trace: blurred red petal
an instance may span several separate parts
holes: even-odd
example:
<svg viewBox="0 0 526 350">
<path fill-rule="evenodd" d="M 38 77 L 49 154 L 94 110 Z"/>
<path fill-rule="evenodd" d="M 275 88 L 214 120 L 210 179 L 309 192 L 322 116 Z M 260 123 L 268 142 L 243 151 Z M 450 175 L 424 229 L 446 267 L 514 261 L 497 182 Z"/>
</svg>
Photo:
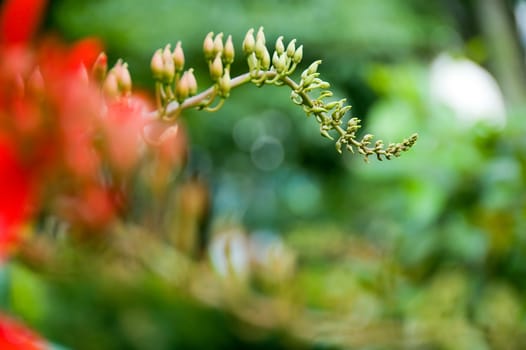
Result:
<svg viewBox="0 0 526 350">
<path fill-rule="evenodd" d="M 4 315 L 0 315 L 0 349 L 5 350 L 43 350 L 47 348 L 44 341 L 39 336 L 12 319 Z"/>
<path fill-rule="evenodd" d="M 31 192 L 30 187 L 30 177 L 29 173 L 23 166 L 17 156 L 14 147 L 5 140 L 0 139 L 0 258 L 4 258 L 20 239 L 20 234 L 19 230 L 29 215 L 30 197 Z"/>
<path fill-rule="evenodd" d="M 8 0 L 4 3 L 0 17 L 0 36 L 2 44 L 6 45 L 23 44 L 29 41 L 36 31 L 42 19 L 47 0 Z"/>
<path fill-rule="evenodd" d="M 93 38 L 86 38 L 76 42 L 69 53 L 68 58 L 67 67 L 73 70 L 76 70 L 83 66 L 89 69 L 93 65 L 99 55 L 103 50 L 103 46 L 100 40 Z"/>
</svg>

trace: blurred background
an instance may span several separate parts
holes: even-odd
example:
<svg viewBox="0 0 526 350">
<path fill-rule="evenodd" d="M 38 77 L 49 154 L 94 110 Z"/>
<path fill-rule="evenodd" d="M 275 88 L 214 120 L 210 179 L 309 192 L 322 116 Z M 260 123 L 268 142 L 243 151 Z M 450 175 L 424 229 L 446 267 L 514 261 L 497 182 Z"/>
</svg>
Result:
<svg viewBox="0 0 526 350">
<path fill-rule="evenodd" d="M 226 349 L 238 348 L 377 349 L 520 349 L 526 346 L 525 298 L 526 282 L 526 81 L 524 54 L 526 42 L 526 1 L 514 0 L 335 0 L 125 1 L 55 0 L 49 7 L 44 28 L 72 41 L 91 35 L 103 40 L 112 64 L 119 56 L 129 63 L 136 89 L 153 90 L 148 63 L 154 50 L 181 39 L 188 67 L 194 67 L 200 90 L 210 85 L 201 43 L 209 31 L 232 34 L 237 54 L 232 76 L 247 72 L 240 48 L 246 30 L 264 26 L 269 48 L 279 35 L 304 45 L 304 69 L 315 59 L 322 59 L 321 78 L 330 82 L 336 97 L 346 98 L 353 107 L 351 114 L 363 119 L 364 129 L 387 142 L 397 142 L 415 132 L 421 137 L 413 149 L 393 161 L 364 163 L 360 156 L 339 155 L 330 141 L 319 136 L 318 125 L 291 102 L 287 88 L 243 86 L 234 90 L 219 113 L 189 111 L 182 117 L 189 142 L 189 156 L 185 169 L 175 174 L 172 184 L 183 202 L 172 216 L 186 216 L 184 201 L 205 202 L 206 212 L 199 216 L 197 246 L 204 247 L 203 257 L 191 259 L 181 250 L 154 243 L 144 231 L 123 225 L 116 244 L 125 252 L 133 251 L 134 259 L 97 258 L 100 247 L 86 251 L 65 247 L 60 258 L 72 268 L 65 271 L 37 272 L 24 260 L 11 263 L 3 270 L 3 306 L 18 315 L 53 342 L 70 349 Z M 143 211 L 152 205 L 138 188 L 129 222 L 139 223 Z"/>
</svg>

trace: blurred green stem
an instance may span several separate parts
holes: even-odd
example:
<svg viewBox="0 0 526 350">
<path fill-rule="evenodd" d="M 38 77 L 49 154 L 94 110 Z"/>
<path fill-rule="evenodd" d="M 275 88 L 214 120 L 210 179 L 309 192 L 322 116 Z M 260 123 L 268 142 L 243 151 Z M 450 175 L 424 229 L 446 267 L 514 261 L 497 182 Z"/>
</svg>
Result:
<svg viewBox="0 0 526 350">
<path fill-rule="evenodd" d="M 526 106 L 526 70 L 524 64 L 524 57 L 517 39 L 516 31 L 513 26 L 513 17 L 506 1 L 500 0 L 477 0 L 478 15 L 480 24 L 485 37 L 490 56 L 490 64 L 495 74 L 497 79 L 502 87 L 505 98 L 509 106 L 514 107 Z"/>
</svg>

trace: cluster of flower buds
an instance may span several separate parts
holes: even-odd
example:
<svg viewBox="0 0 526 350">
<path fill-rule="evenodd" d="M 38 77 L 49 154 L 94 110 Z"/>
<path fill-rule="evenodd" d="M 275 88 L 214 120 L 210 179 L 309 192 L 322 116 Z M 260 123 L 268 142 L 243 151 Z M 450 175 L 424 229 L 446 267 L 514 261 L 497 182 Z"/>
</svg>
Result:
<svg viewBox="0 0 526 350">
<path fill-rule="evenodd" d="M 296 48 L 296 39 L 291 40 L 285 49 L 282 35 L 276 40 L 275 47 L 271 60 L 269 52 L 266 46 L 266 41 L 263 28 L 261 26 L 255 36 L 253 27 L 246 34 L 243 43 L 243 50 L 247 60 L 252 81 L 258 85 L 265 83 L 269 83 L 281 85 L 281 78 L 291 75 L 302 60 L 303 52 L 303 46 Z M 269 72 L 273 74 L 266 74 Z M 266 79 L 272 77 L 268 80 Z"/>
<path fill-rule="evenodd" d="M 367 162 L 369 156 L 376 155 L 378 160 L 389 159 L 400 156 L 401 152 L 409 150 L 417 140 L 418 136 L 414 134 L 409 138 L 404 140 L 400 143 L 392 143 L 385 147 L 382 140 L 377 140 L 372 148 L 370 146 L 374 135 L 368 134 L 364 135 L 359 141 L 356 134 L 361 126 L 359 118 L 352 118 L 348 121 L 346 130 L 341 127 L 345 115 L 352 107 L 345 104 L 345 99 L 327 102 L 326 99 L 333 96 L 329 83 L 320 79 L 318 69 L 321 62 L 319 60 L 312 63 L 301 75 L 300 83 L 295 86 L 291 93 L 291 98 L 294 103 L 302 106 L 307 116 L 314 115 L 317 121 L 320 125 L 320 131 L 321 135 L 332 140 L 333 138 L 329 132 L 335 130 L 339 135 L 335 145 L 338 152 L 342 153 L 343 146 L 353 154 L 355 149 L 364 156 L 364 158 Z M 318 97 L 313 100 L 309 94 L 316 90 L 320 90 Z"/>
<path fill-rule="evenodd" d="M 102 81 L 102 89 L 106 97 L 110 99 L 116 99 L 122 96 L 128 96 L 131 94 L 132 86 L 132 79 L 126 63 L 119 59 L 113 67 L 107 72 L 107 60 L 105 54 L 101 54 L 93 66 L 92 73 L 93 78 L 97 81 Z"/>
<path fill-rule="evenodd" d="M 225 42 L 223 42 L 223 33 L 220 33 L 214 36 L 214 32 L 209 32 L 205 38 L 203 45 L 204 56 L 208 63 L 210 76 L 216 85 L 219 96 L 225 98 L 229 96 L 231 86 L 230 67 L 234 60 L 235 52 L 231 35 L 228 36 Z"/>
<path fill-rule="evenodd" d="M 178 116 L 183 109 L 194 107 L 211 111 L 217 111 L 229 95 L 231 89 L 244 83 L 251 82 L 258 86 L 265 84 L 286 85 L 291 88 L 291 98 L 294 103 L 302 107 L 307 116 L 313 115 L 320 126 L 320 133 L 325 137 L 334 140 L 330 132 L 338 134 L 335 147 L 339 153 L 344 147 L 353 153 L 356 149 L 367 160 L 370 155 L 376 155 L 379 160 L 388 159 L 399 156 L 401 152 L 408 150 L 417 140 L 416 134 L 400 143 L 391 143 L 386 148 L 381 140 L 377 141 L 371 146 L 373 136 L 367 133 L 360 141 L 356 135 L 360 120 L 352 117 L 347 124 L 347 128 L 343 127 L 344 118 L 351 106 L 345 104 L 346 100 L 326 100 L 333 96 L 329 83 L 321 79 L 318 71 L 321 61 L 315 61 L 302 73 L 299 83 L 290 78 L 303 57 L 303 46 L 296 47 L 296 38 L 285 45 L 283 36 L 278 37 L 274 45 L 275 49 L 271 56 L 267 48 L 263 26 L 256 33 L 252 27 L 245 35 L 242 46 L 248 64 L 249 72 L 231 79 L 230 70 L 235 54 L 231 35 L 223 41 L 223 33 L 215 34 L 211 32 L 206 35 L 203 45 L 203 51 L 209 67 L 209 73 L 214 85 L 185 103 L 181 103 L 188 97 L 197 93 L 197 84 L 191 68 L 183 73 L 184 63 L 184 55 L 179 41 L 172 53 L 169 45 L 156 51 L 151 62 L 152 73 L 157 81 L 156 87 L 159 115 L 166 120 L 172 116 Z M 209 107 L 217 97 L 221 99 L 215 107 Z M 179 103 L 167 108 L 168 103 L 176 99 Z"/>
<path fill-rule="evenodd" d="M 197 94 L 197 82 L 193 73 L 193 68 L 184 71 L 185 59 L 183 49 L 179 40 L 172 52 L 170 43 L 162 49 L 157 49 L 152 58 L 150 64 L 153 76 L 157 83 L 156 93 L 161 105 L 164 106 L 171 101 L 176 100 L 180 103 L 190 96 Z"/>
</svg>

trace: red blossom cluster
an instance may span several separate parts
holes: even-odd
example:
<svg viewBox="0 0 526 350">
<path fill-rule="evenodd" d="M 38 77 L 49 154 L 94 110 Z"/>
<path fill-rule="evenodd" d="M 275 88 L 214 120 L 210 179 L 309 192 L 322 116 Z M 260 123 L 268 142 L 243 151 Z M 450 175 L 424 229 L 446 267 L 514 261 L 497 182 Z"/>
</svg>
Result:
<svg viewBox="0 0 526 350">
<path fill-rule="evenodd" d="M 67 221 L 72 227 L 99 232 L 112 223 L 125 206 L 129 180 L 140 160 L 144 133 L 152 134 L 156 139 L 157 158 L 167 164 L 166 157 L 181 159 L 185 141 L 181 131 L 145 119 L 151 107 L 147 98 L 131 91 L 131 81 L 126 65 L 119 61 L 108 73 L 106 58 L 101 52 L 102 46 L 98 40 L 90 38 L 79 41 L 71 45 L 65 45 L 55 38 L 32 40 L 46 4 L 46 0 L 12 0 L 4 2 L 0 19 L 0 262 L 20 243 L 31 219 L 43 213 L 51 213 Z"/>
<path fill-rule="evenodd" d="M 64 219 L 73 227 L 100 231 L 114 220 L 124 205 L 127 184 L 141 157 L 141 134 L 145 128 L 144 115 L 151 108 L 147 99 L 126 89 L 107 92 L 104 76 L 107 70 L 106 55 L 100 54 L 102 46 L 98 40 L 90 38 L 66 46 L 54 37 L 35 41 L 34 37 L 47 4 L 47 0 L 8 0 L 3 2 L 0 14 L 0 263 L 16 249 L 34 218 L 43 213 L 51 213 Z M 43 350 L 46 346 L 38 337 L 11 319 L 0 314 L 0 349 Z M 172 135 L 161 126 L 159 134 L 164 135 L 158 148 L 158 158 L 164 157 L 171 145 L 181 150 L 181 139 Z"/>
</svg>

